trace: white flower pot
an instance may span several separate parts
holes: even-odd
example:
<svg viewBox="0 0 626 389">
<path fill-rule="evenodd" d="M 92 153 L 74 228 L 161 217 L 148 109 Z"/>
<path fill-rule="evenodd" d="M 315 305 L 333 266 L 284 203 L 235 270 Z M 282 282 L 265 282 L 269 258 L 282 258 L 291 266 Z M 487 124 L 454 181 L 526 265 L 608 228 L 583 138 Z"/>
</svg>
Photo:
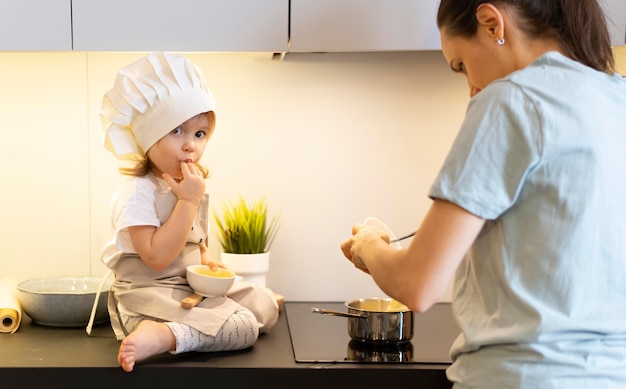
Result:
<svg viewBox="0 0 626 389">
<path fill-rule="evenodd" d="M 270 260 L 270 252 L 255 254 L 238 254 L 221 252 L 221 262 L 228 268 L 233 271 L 244 280 L 261 286 L 266 286 L 266 275 L 269 270 Z"/>
</svg>

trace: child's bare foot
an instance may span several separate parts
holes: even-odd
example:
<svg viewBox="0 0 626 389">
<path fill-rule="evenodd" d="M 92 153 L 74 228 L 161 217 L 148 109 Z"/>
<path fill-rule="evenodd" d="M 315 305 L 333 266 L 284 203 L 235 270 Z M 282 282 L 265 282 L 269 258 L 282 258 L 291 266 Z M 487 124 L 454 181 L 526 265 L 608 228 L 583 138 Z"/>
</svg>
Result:
<svg viewBox="0 0 626 389">
<path fill-rule="evenodd" d="M 171 350 L 175 350 L 175 338 L 169 327 L 163 323 L 159 323 L 151 320 L 143 320 L 132 333 L 122 340 L 118 354 L 118 362 L 127 373 L 133 370 L 135 363 L 143 360 L 155 355 L 163 353 Z"/>
</svg>

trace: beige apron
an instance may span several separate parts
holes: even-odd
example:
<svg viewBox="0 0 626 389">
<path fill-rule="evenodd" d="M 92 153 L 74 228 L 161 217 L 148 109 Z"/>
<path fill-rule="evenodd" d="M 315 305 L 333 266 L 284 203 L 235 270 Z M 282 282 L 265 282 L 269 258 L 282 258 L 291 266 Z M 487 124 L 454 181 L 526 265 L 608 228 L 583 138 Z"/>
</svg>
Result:
<svg viewBox="0 0 626 389">
<path fill-rule="evenodd" d="M 131 254 L 118 251 L 111 255 L 120 256 L 114 268 L 115 280 L 109 292 L 108 308 L 111 319 L 111 325 L 118 339 L 122 339 L 127 333 L 120 320 L 119 311 L 130 312 L 134 315 L 155 319 L 159 321 L 176 322 L 188 325 L 207 335 L 215 336 L 227 319 L 241 306 L 250 309 L 256 316 L 260 329 L 269 329 L 276 323 L 278 316 L 278 306 L 271 290 L 242 281 L 236 282 L 226 296 L 205 298 L 195 307 L 190 309 L 181 308 L 180 301 L 193 292 L 186 280 L 186 269 L 188 265 L 201 264 L 201 255 L 198 243 L 207 238 L 208 224 L 208 195 L 205 195 L 200 205 L 186 246 L 172 264 L 162 271 L 153 270 L 142 261 L 137 254 Z M 157 194 L 156 203 L 159 218 L 163 224 L 172 212 L 177 200 L 173 193 Z"/>
</svg>

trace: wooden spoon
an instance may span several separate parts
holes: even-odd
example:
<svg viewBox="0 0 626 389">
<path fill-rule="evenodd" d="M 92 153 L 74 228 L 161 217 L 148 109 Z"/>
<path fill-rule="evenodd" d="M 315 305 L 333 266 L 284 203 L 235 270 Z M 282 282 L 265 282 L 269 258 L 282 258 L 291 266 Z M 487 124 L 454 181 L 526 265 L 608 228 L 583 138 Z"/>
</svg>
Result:
<svg viewBox="0 0 626 389">
<path fill-rule="evenodd" d="M 193 293 L 181 300 L 181 306 L 186 309 L 190 309 L 196 306 L 204 297 L 198 294 L 194 293 Z"/>
</svg>

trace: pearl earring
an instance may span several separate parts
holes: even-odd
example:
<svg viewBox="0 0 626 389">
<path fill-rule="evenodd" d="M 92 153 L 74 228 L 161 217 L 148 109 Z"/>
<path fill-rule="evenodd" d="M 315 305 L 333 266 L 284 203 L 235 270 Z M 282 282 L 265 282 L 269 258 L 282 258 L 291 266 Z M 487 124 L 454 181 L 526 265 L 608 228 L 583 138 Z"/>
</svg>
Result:
<svg viewBox="0 0 626 389">
<path fill-rule="evenodd" d="M 498 45 L 503 45 L 505 43 L 505 39 L 503 38 L 501 38 L 497 40 Z"/>
</svg>

